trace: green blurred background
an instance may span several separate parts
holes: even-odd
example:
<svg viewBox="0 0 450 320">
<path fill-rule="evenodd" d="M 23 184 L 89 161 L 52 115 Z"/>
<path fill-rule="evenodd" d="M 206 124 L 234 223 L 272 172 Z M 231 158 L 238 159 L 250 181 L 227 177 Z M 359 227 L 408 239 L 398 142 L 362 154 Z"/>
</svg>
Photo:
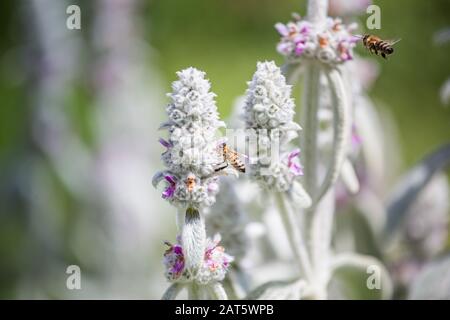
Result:
<svg viewBox="0 0 450 320">
<path fill-rule="evenodd" d="M 202 1 L 185 1 L 167 0 L 165 1 L 152 1 L 148 8 L 149 19 L 148 21 L 150 41 L 158 52 L 157 60 L 163 72 L 167 85 L 174 79 L 174 72 L 187 66 L 195 66 L 206 71 L 213 84 L 213 89 L 218 95 L 218 105 L 222 114 L 227 115 L 234 99 L 245 91 L 246 85 L 255 69 L 255 60 L 275 60 L 280 66 L 284 59 L 273 49 L 279 38 L 273 26 L 277 22 L 288 22 L 291 11 L 305 14 L 305 1 L 292 1 L 257 0 L 235 1 L 220 0 L 212 2 Z M 387 106 L 392 112 L 398 125 L 405 158 L 405 165 L 410 165 L 417 161 L 425 154 L 450 139 L 450 109 L 443 107 L 439 99 L 439 89 L 450 74 L 450 43 L 439 47 L 433 44 L 433 35 L 439 30 L 450 26 L 450 1 L 436 0 L 426 2 L 414 0 L 404 0 L 388 1 L 372 1 L 381 7 L 382 30 L 372 32 L 386 38 L 402 38 L 395 55 L 387 62 L 377 59 L 381 67 L 380 76 L 371 93 L 373 98 Z M 360 17 L 351 19 L 359 22 L 364 28 L 367 15 L 363 13 Z M 365 56 L 369 54 L 360 48 L 359 52 Z"/>
<path fill-rule="evenodd" d="M 144 59 L 152 62 L 153 73 L 158 75 L 162 90 L 155 93 L 162 100 L 164 92 L 170 91 L 170 84 L 175 78 L 175 71 L 190 66 L 205 70 L 212 83 L 212 89 L 218 96 L 218 107 L 223 117 L 229 115 L 235 99 L 246 91 L 246 83 L 251 77 L 258 60 L 274 60 L 281 65 L 284 59 L 274 49 L 279 38 L 273 26 L 277 22 L 288 22 L 291 12 L 305 13 L 305 0 L 154 0 L 138 2 L 136 13 L 143 43 L 151 47 Z M 396 53 L 387 61 L 373 57 L 380 65 L 380 75 L 369 94 L 373 99 L 391 112 L 397 125 L 402 149 L 398 151 L 404 159 L 404 168 L 409 167 L 438 146 L 450 142 L 450 107 L 443 106 L 439 96 L 440 88 L 450 75 L 450 43 L 439 45 L 433 44 L 433 36 L 437 31 L 450 27 L 450 1 L 446 0 L 386 0 L 372 2 L 382 7 L 382 30 L 374 32 L 385 38 L 403 38 L 396 46 Z M 24 154 L 32 154 L 36 148 L 30 137 L 30 124 L 33 120 L 33 81 L 28 71 L 34 64 L 25 63 L 23 50 L 30 40 L 28 18 L 23 12 L 29 1 L 0 1 L 0 180 L 5 196 L 0 199 L 0 297 L 16 297 L 15 286 L 29 260 L 25 234 L 27 230 L 27 204 L 8 195 L 8 183 L 12 182 L 11 176 L 18 172 L 11 169 L 24 159 Z M 77 71 L 70 96 L 65 97 L 65 106 L 85 145 L 95 145 L 93 125 L 91 119 L 91 108 L 96 95 L 92 80 L 90 60 L 99 54 L 94 48 L 93 29 L 95 25 L 97 1 L 71 1 L 82 8 L 82 30 L 78 31 L 82 39 L 81 66 Z M 55 197 L 68 213 L 62 216 L 69 234 L 71 214 L 77 211 L 78 204 L 61 186 L 59 190 L 56 178 Z M 359 21 L 363 27 L 366 15 L 363 11 L 359 16 L 352 16 L 350 20 Z M 159 105 L 150 105 L 158 113 L 162 113 L 165 100 Z M 361 56 L 369 56 L 363 48 L 357 48 Z M 72 254 L 68 251 L 65 258 L 72 260 Z M 149 136 L 148 140 L 156 140 L 156 136 Z M 125 39 L 117 38 L 119 45 Z"/>
</svg>

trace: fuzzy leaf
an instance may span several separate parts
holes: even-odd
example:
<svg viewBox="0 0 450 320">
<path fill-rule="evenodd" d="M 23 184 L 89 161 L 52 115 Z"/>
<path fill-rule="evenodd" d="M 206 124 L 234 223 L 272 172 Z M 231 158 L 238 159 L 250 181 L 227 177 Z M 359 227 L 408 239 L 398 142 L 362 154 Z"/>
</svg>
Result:
<svg viewBox="0 0 450 320">
<path fill-rule="evenodd" d="M 440 170 L 441 170 L 450 163 L 450 144 L 448 144 L 443 146 L 428 156 L 421 162 L 408 172 L 399 182 L 394 189 L 394 190 L 387 205 L 387 222 L 385 228 L 385 234 L 390 237 L 403 221 L 408 210 L 420 193 L 431 179 L 434 174 Z"/>
<path fill-rule="evenodd" d="M 274 281 L 268 282 L 262 285 L 251 292 L 246 298 L 248 300 L 298 300 L 302 299 L 305 295 L 307 285 L 304 280 L 300 279 L 301 280 L 281 281 Z"/>
<path fill-rule="evenodd" d="M 359 182 L 354 168 L 352 163 L 351 163 L 349 159 L 346 159 L 343 164 L 342 167 L 341 174 L 341 178 L 348 191 L 352 194 L 357 194 L 360 188 Z"/>
<path fill-rule="evenodd" d="M 392 294 L 392 283 L 388 272 L 382 263 L 374 257 L 350 253 L 338 254 L 333 260 L 332 265 L 332 279 L 331 286 L 338 289 L 337 297 L 332 296 L 336 293 L 330 294 L 332 298 L 359 299 L 389 299 Z"/>
</svg>

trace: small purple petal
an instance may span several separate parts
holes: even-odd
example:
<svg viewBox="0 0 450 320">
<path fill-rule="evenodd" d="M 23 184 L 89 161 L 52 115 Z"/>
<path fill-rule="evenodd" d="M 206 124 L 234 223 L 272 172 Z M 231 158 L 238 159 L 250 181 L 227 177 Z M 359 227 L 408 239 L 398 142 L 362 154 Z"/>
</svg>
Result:
<svg viewBox="0 0 450 320">
<path fill-rule="evenodd" d="M 214 192 L 218 190 L 219 189 L 219 185 L 217 183 L 213 182 L 209 184 L 208 185 L 208 191 L 210 192 Z"/>
<path fill-rule="evenodd" d="M 173 248 L 174 253 L 179 254 L 177 255 L 181 255 L 183 254 L 182 251 L 182 247 L 179 245 L 174 245 Z"/>
<path fill-rule="evenodd" d="M 167 181 L 172 185 L 175 185 L 176 183 L 175 179 L 174 177 L 169 175 L 165 175 L 164 177 L 166 180 Z"/>
<path fill-rule="evenodd" d="M 167 148 L 171 148 L 172 146 L 172 144 L 168 141 L 164 140 L 166 139 L 160 138 L 159 141 L 160 144 Z"/>
<path fill-rule="evenodd" d="M 288 42 L 280 42 L 277 46 L 277 51 L 281 54 L 285 55 L 289 55 L 292 49 L 292 44 Z"/>
<path fill-rule="evenodd" d="M 281 23 L 276 23 L 275 26 L 275 28 L 281 36 L 288 36 L 289 34 L 289 30 L 286 25 L 285 25 Z"/>
<path fill-rule="evenodd" d="M 182 272 L 184 268 L 184 261 L 180 260 L 179 260 L 175 262 L 174 266 L 173 266 L 171 271 L 176 274 L 178 274 Z"/>
<path fill-rule="evenodd" d="M 300 149 L 296 149 L 292 151 L 288 156 L 288 160 L 290 161 L 294 158 L 298 156 L 300 153 Z"/>
<path fill-rule="evenodd" d="M 362 141 L 361 137 L 359 136 L 357 132 L 356 127 L 354 124 L 352 127 L 352 144 L 355 148 L 361 145 Z"/>
<path fill-rule="evenodd" d="M 294 149 L 288 156 L 288 167 L 292 173 L 296 176 L 304 175 L 303 174 L 303 169 L 300 164 L 299 164 L 295 162 L 294 161 L 299 154 L 300 154 L 300 150 L 298 149 Z"/>
<path fill-rule="evenodd" d="M 165 199 L 173 197 L 175 191 L 175 187 L 174 186 L 170 186 L 166 188 L 162 194 L 162 197 Z"/>
<path fill-rule="evenodd" d="M 296 176 L 300 176 L 303 175 L 303 169 L 300 165 L 296 164 L 293 164 L 290 168 L 291 172 Z"/>
<path fill-rule="evenodd" d="M 302 54 L 305 48 L 305 44 L 301 42 L 300 42 L 296 44 L 295 53 L 298 56 Z"/>
<path fill-rule="evenodd" d="M 354 44 L 361 40 L 362 39 L 356 36 L 351 36 L 349 40 L 347 41 L 350 42 L 352 44 Z"/>
</svg>

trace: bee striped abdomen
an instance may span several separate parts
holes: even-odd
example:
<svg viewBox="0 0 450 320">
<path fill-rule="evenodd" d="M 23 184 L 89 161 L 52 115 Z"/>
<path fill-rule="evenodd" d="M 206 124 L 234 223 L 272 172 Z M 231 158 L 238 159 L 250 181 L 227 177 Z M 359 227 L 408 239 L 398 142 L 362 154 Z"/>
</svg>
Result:
<svg viewBox="0 0 450 320">
<path fill-rule="evenodd" d="M 392 45 L 399 41 L 400 40 L 394 41 L 387 41 L 383 40 L 376 36 L 370 35 L 366 35 L 362 38 L 363 40 L 363 44 L 370 52 L 381 56 L 386 59 L 388 55 L 392 54 L 394 51 Z"/>
<path fill-rule="evenodd" d="M 235 151 L 228 148 L 226 144 L 224 144 L 223 149 L 223 154 L 225 159 L 228 160 L 231 165 L 237 170 L 243 173 L 245 173 L 245 165 L 239 158 L 239 154 Z"/>
</svg>

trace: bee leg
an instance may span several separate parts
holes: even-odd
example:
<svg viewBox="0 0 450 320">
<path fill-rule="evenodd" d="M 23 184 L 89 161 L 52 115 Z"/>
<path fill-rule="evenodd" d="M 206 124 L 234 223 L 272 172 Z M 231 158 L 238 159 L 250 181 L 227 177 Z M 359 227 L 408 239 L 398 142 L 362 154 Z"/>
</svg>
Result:
<svg viewBox="0 0 450 320">
<path fill-rule="evenodd" d="M 381 56 L 385 59 L 387 60 L 387 57 L 385 53 L 381 53 Z"/>
<path fill-rule="evenodd" d="M 228 167 L 229 163 L 228 165 L 228 162 L 223 162 L 225 163 L 219 164 L 221 165 L 215 168 L 215 172 L 221 171 L 222 170 Z"/>
</svg>

